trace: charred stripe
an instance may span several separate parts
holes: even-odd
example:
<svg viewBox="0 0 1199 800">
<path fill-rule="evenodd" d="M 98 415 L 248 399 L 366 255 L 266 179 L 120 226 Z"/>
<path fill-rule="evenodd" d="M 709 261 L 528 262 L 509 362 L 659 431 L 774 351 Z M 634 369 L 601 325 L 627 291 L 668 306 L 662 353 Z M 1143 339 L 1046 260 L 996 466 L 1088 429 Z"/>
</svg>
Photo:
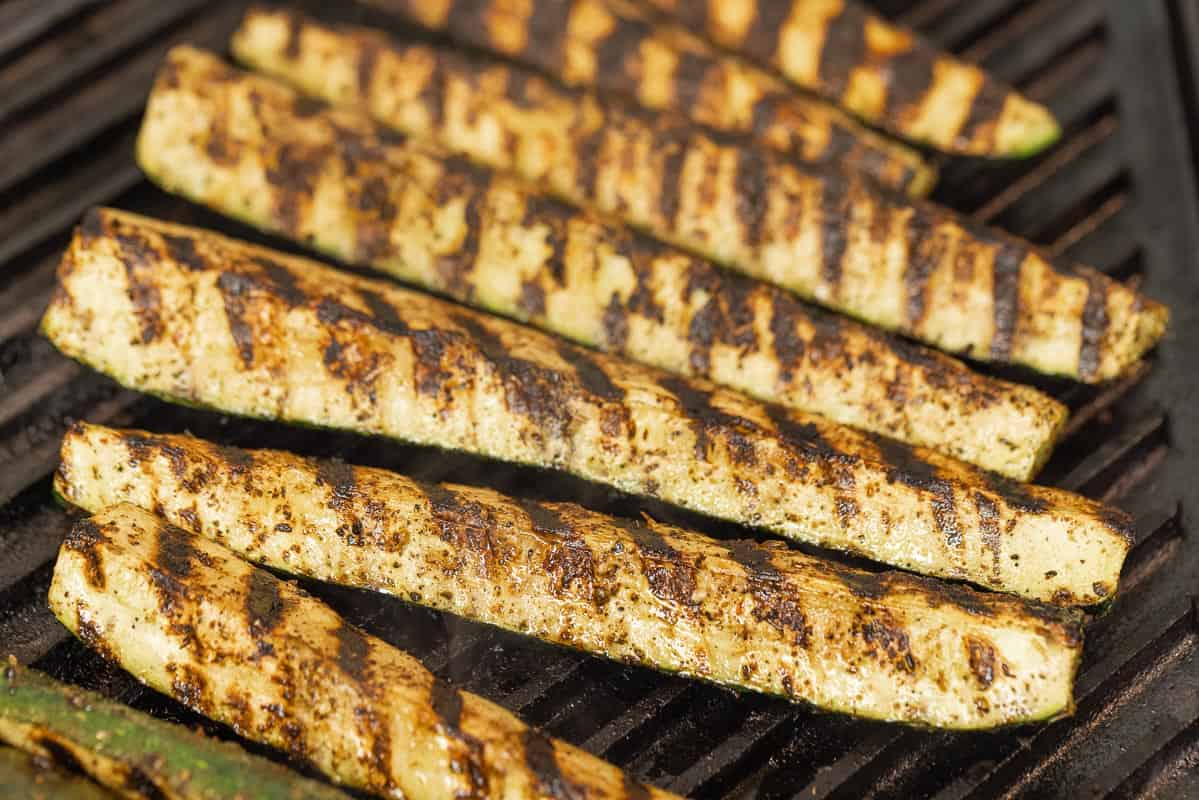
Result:
<svg viewBox="0 0 1199 800">
<path fill-rule="evenodd" d="M 554 800 L 585 800 L 585 794 L 568 781 L 561 771 L 552 741 L 538 730 L 530 727 L 526 729 L 523 735 L 525 762 L 536 781 L 537 787 L 541 794 Z"/>
<path fill-rule="evenodd" d="M 751 54 L 757 60 L 769 62 L 775 60 L 780 44 L 780 38 L 791 11 L 791 3 L 786 0 L 759 0 L 753 4 L 755 12 L 753 20 L 746 32 L 742 44 L 742 50 Z"/>
<path fill-rule="evenodd" d="M 82 519 L 74 525 L 64 540 L 63 548 L 79 553 L 85 562 L 84 572 L 89 584 L 101 591 L 105 590 L 106 583 L 99 547 L 110 542 L 110 539 L 106 536 L 95 522 L 89 519 Z"/>
<path fill-rule="evenodd" d="M 1088 271 L 1086 275 L 1088 290 L 1081 321 L 1081 337 L 1078 367 L 1079 376 L 1084 380 L 1093 380 L 1100 368 L 1102 347 L 1110 320 L 1107 311 L 1108 298 L 1111 285 L 1110 281 L 1100 273 Z"/>
<path fill-rule="evenodd" d="M 886 115 L 894 117 L 913 112 L 919 108 L 933 83 L 933 66 L 935 54 L 921 42 L 914 41 L 912 47 L 906 51 L 894 55 L 887 61 L 885 71 L 887 76 L 886 99 Z"/>
<path fill-rule="evenodd" d="M 819 79 L 829 95 L 839 98 L 847 91 L 852 72 L 860 64 L 865 62 L 867 51 L 865 36 L 867 12 L 855 2 L 846 0 L 838 13 L 827 20 L 820 56 L 818 70 Z M 758 5 L 771 5 L 774 3 L 761 3 Z"/>
<path fill-rule="evenodd" d="M 1020 275 L 1026 252 L 1024 248 L 1012 242 L 998 243 L 994 256 L 992 297 L 993 303 L 993 333 L 990 351 L 991 358 L 998 361 L 1009 361 L 1012 354 L 1020 308 L 1019 297 Z"/>
<path fill-rule="evenodd" d="M 821 264 L 822 278 L 830 288 L 834 297 L 838 294 L 842 275 L 843 261 L 849 246 L 847 234 L 848 224 L 847 216 L 852 212 L 849 201 L 850 195 L 846 185 L 839 180 L 829 179 L 822 182 L 820 198 L 820 214 L 819 218 L 821 245 Z"/>
</svg>

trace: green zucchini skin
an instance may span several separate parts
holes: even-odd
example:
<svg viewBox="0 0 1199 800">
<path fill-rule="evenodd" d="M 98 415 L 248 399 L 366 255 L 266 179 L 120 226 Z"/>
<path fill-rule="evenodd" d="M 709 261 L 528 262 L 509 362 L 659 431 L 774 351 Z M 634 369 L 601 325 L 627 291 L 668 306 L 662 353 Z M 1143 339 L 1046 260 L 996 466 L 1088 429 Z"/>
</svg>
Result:
<svg viewBox="0 0 1199 800">
<path fill-rule="evenodd" d="M 574 473 L 581 477 L 814 544 L 844 550 L 926 574 L 966 580 L 1061 605 L 1091 605 L 1114 593 L 1131 537 L 1128 515 L 1067 491 L 1015 483 L 951 459 L 778 406 L 762 404 L 725 389 L 584 349 L 543 333 L 415 292 L 207 232 L 107 209 L 88 213 L 59 268 L 59 285 L 41 327 L 59 349 L 134 388 L 219 408 L 229 413 L 352 430 Z"/>
<path fill-rule="evenodd" d="M 131 504 L 120 504 L 79 522 L 66 537 L 56 562 L 49 594 L 50 607 L 66 627 L 146 684 L 245 736 L 308 762 L 339 784 L 390 798 L 425 800 L 516 798 L 620 800 L 671 800 L 676 795 L 641 785 L 607 762 L 532 729 L 498 705 L 440 682 L 413 657 L 351 626 L 321 601 L 241 559 L 217 543 L 182 530 Z"/>
<path fill-rule="evenodd" d="M 860 716 L 918 725 L 974 730 L 1023 723 L 1069 713 L 1073 675 L 1082 647 L 1078 614 L 994 593 L 976 592 L 897 572 L 869 574 L 774 545 L 722 541 L 650 520 L 640 524 L 588 511 L 573 504 L 523 501 L 484 489 L 448 484 L 430 485 L 387 471 L 299 457 L 285 452 L 222 447 L 190 436 L 160 435 L 77 423 L 65 437 L 55 487 L 67 501 L 92 512 L 129 501 L 256 563 L 318 580 L 370 589 L 585 652 Z"/>
<path fill-rule="evenodd" d="M 60 683 L 47 676 L 11 661 L 0 670 L 0 741 L 52 761 L 65 755 L 95 781 L 123 797 L 138 798 L 150 796 L 181 800 L 346 800 L 346 794 L 306 778 L 268 760 L 248 754 L 234 744 L 205 737 L 178 725 L 159 720 L 88 691 Z M 86 642 L 92 629 L 85 625 L 75 630 Z M 94 793 L 79 797 L 111 797 L 97 788 Z"/>
<path fill-rule="evenodd" d="M 32 756 L 11 747 L 0 746 L 0 796 L 7 798 L 21 798 L 25 800 L 112 800 L 117 796 L 82 777 L 62 771 L 41 756 Z"/>
</svg>

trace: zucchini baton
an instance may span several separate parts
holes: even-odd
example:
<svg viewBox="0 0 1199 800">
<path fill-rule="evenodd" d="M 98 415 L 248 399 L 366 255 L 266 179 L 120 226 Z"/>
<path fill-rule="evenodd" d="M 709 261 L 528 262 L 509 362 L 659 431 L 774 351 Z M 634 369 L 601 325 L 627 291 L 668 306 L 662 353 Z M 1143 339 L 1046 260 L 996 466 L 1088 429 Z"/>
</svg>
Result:
<svg viewBox="0 0 1199 800">
<path fill-rule="evenodd" d="M 734 57 L 718 54 L 707 44 L 682 29 L 651 25 L 635 7 L 625 4 L 618 9 L 604 0 L 534 0 L 518 3 L 511 0 L 367 0 L 365 4 L 406 17 L 430 29 L 442 31 L 461 42 L 508 57 L 543 72 L 574 88 L 591 88 L 630 99 L 653 111 L 673 111 L 716 131 L 750 137 L 769 147 L 801 160 L 863 174 L 885 186 L 917 197 L 928 194 L 937 174 L 913 149 L 873 132 L 829 104 L 794 93 L 783 81 Z"/>
<path fill-rule="evenodd" d="M 769 281 L 823 305 L 946 350 L 982 360 L 1014 363 L 1092 383 L 1117 377 L 1144 355 L 1163 335 L 1168 315 L 1165 307 L 1091 269 L 1051 260 L 1034 246 L 930 204 L 908 203 L 876 190 L 863 179 L 818 172 L 755 151 L 721 144 L 704 133 L 663 122 L 634 122 L 600 130 L 602 138 L 563 136 L 555 147 L 550 115 L 536 116 L 487 97 L 488 93 L 448 78 L 427 85 L 382 43 L 364 60 L 352 34 L 329 36 L 327 29 L 301 25 L 298 49 L 291 51 L 280 20 L 251 15 L 237 40 L 238 52 L 248 61 L 334 100 L 360 100 L 381 122 L 424 134 L 434 133 L 444 146 L 521 173 L 566 198 L 618 216 L 656 236 L 756 278 Z M 445 86 L 442 123 L 434 129 L 425 117 L 424 102 L 404 103 L 410 87 L 418 87 L 427 99 Z M 160 111 L 150 118 L 166 140 L 174 126 L 205 142 L 206 134 L 186 119 Z M 366 63 L 379 66 L 367 94 L 353 88 Z M 187 168 L 166 157 L 161 163 L 143 149 L 144 161 L 163 172 Z M 212 97 L 238 90 L 218 84 L 202 92 Z M 245 169 L 235 153 L 229 155 L 230 170 Z M 160 81 L 158 93 L 169 93 L 170 85 Z"/>
<path fill-rule="evenodd" d="M 239 734 L 284 750 L 346 785 L 388 797 L 427 800 L 438 798 L 594 798 L 598 800 L 644 800 L 676 796 L 638 784 L 612 765 L 527 726 L 498 705 L 439 681 L 411 656 L 351 626 L 319 600 L 236 557 L 219 545 L 170 525 L 143 510 L 126 503 L 79 522 L 60 549 L 50 589 L 49 604 L 62 623 L 147 684 L 199 712 L 232 726 Z"/>
<path fill-rule="evenodd" d="M 60 265 L 58 286 L 43 320 L 43 331 L 61 350 L 133 388 L 232 413 L 376 434 L 559 470 L 815 544 L 846 550 L 912 570 L 970 581 L 1062 604 L 1093 604 L 1114 593 L 1131 537 L 1128 515 L 1065 491 L 1017 484 L 960 462 L 776 406 L 758 403 L 700 380 L 682 378 L 571 345 L 565 341 L 425 295 L 207 232 L 104 209 L 87 214 Z"/>
<path fill-rule="evenodd" d="M 981 728 L 1048 718 L 1069 711 L 1073 673 L 1082 647 L 1077 614 L 999 594 L 985 594 L 902 573 L 870 574 L 778 547 L 748 541 L 722 542 L 653 521 L 640 524 L 587 511 L 573 504 L 517 500 L 486 489 L 423 483 L 389 472 L 268 451 L 243 451 L 194 439 L 78 425 L 66 437 L 55 485 L 61 497 L 90 511 L 129 501 L 263 565 L 326 581 L 372 589 L 595 654 L 812 703 L 820 707 L 874 718 L 955 728 Z"/>
<path fill-rule="evenodd" d="M 976 67 L 934 48 L 908 30 L 888 23 L 857 0 L 646 0 L 673 20 L 737 54 L 773 68 L 799 87 L 810 90 L 898 136 L 960 155 L 999 157 L 1031 156 L 1057 141 L 1061 131 L 1050 111 Z"/>
<path fill-rule="evenodd" d="M 0 796 L 25 800 L 113 800 L 118 797 L 88 780 L 57 768 L 40 756 L 31 756 L 13 748 L 0 746 Z"/>
<path fill-rule="evenodd" d="M 250 755 L 234 744 L 205 737 L 179 725 L 158 720 L 89 691 L 64 685 L 38 672 L 9 663 L 0 678 L 0 739 L 38 756 L 66 762 L 123 797 L 196 800 L 347 800 L 345 793 L 305 778 L 261 757 Z M 72 629 L 81 639 L 105 652 L 96 622 L 86 617 Z M 69 598 L 72 605 L 83 598 Z M 103 798 L 112 796 L 96 789 Z"/>
<path fill-rule="evenodd" d="M 803 304 L 785 291 L 719 270 L 711 264 L 604 223 L 591 215 L 532 194 L 520 183 L 438 155 L 420 141 L 399 141 L 360 116 L 340 112 L 312 113 L 307 100 L 269 80 L 234 71 L 206 52 L 174 49 L 151 96 L 138 148 L 139 163 L 162 186 L 267 230 L 283 233 L 347 261 L 356 262 L 600 348 L 679 373 L 701 377 L 846 424 L 938 450 L 1018 479 L 1027 480 L 1046 459 L 1066 417 L 1066 407 L 1030 388 L 982 377 L 956 361 Z M 528 144 L 544 140 L 545 126 L 536 126 Z"/>
</svg>

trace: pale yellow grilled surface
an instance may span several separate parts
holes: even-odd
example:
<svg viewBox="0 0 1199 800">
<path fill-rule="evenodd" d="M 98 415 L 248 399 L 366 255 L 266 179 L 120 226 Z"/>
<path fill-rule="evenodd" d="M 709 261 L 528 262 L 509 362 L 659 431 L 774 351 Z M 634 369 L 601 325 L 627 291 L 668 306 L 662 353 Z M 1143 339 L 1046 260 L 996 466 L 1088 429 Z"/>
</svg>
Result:
<svg viewBox="0 0 1199 800">
<path fill-rule="evenodd" d="M 796 94 L 779 79 L 740 59 L 723 54 L 681 28 L 651 24 L 644 10 L 633 4 L 591 0 L 473 1 L 468 8 L 439 13 L 421 0 L 367 0 L 367 4 L 407 17 L 431 29 L 443 31 L 459 41 L 515 59 L 572 87 L 593 88 L 609 96 L 625 98 L 653 111 L 673 111 L 718 131 L 753 137 L 762 144 L 808 162 L 869 175 L 880 184 L 918 197 L 928 194 L 936 179 L 935 171 L 914 149 L 874 132 L 824 101 Z M 251 11 L 251 16 L 273 12 Z"/>
<path fill-rule="evenodd" d="M 429 143 L 381 140 L 386 133 L 353 113 L 323 113 L 272 81 L 231 70 L 211 55 L 182 47 L 172 52 L 151 96 L 137 153 L 144 170 L 164 187 L 267 230 L 283 233 L 346 261 L 360 263 L 583 342 L 679 373 L 707 378 L 759 397 L 943 452 L 1017 479 L 1028 480 L 1047 457 L 1066 417 L 1066 407 L 1033 389 L 980 376 L 954 361 L 802 304 L 778 288 L 740 278 L 704 262 L 530 193 L 528 186 L 444 160 Z M 514 166 L 533 184 L 652 225 L 665 196 L 641 187 L 666 185 L 657 153 L 663 140 L 683 145 L 671 132 L 625 117 L 599 145 L 608 155 L 589 163 L 574 155 L 591 147 L 591 132 L 571 133 L 613 116 L 594 103 L 552 102 L 543 107 L 505 102 L 480 88 L 506 85 L 505 73 L 455 71 L 431 49 L 419 45 L 403 55 L 379 49 L 372 97 L 391 120 L 416 134 L 437 133 L 437 141 L 497 167 Z M 697 208 L 708 189 L 697 180 L 705 165 L 740 156 L 701 137 L 693 147 L 692 169 L 679 173 L 681 208 L 707 220 L 703 241 L 732 240 L 742 233 L 733 188 L 722 184 L 711 208 Z M 362 39 L 322 39 L 333 31 L 306 26 L 300 40 L 310 82 L 328 78 L 321 94 L 334 100 L 354 85 Z M 430 114 L 426 86 L 443 85 L 446 107 Z M 528 81 L 522 91 L 540 102 L 554 90 L 542 82 Z M 253 40 L 257 26 L 283 20 L 252 15 L 239 42 Z M 445 233 L 459 214 L 472 233 Z"/>
<path fill-rule="evenodd" d="M 1162 337 L 1169 314 L 1164 306 L 1096 272 L 1049 260 L 1031 244 L 976 225 L 946 210 L 918 203 L 911 206 L 874 190 L 866 180 L 815 173 L 750 150 L 725 146 L 692 131 L 681 132 L 668 121 L 621 120 L 614 123 L 612 112 L 584 103 L 537 114 L 512 101 L 496 74 L 474 86 L 469 79 L 453 80 L 454 72 L 471 72 L 470 66 L 438 66 L 430 49 L 389 50 L 385 40 L 355 32 L 338 32 L 283 15 L 251 14 L 236 38 L 235 49 L 247 62 L 333 101 L 353 103 L 385 123 L 436 138 L 446 146 L 481 161 L 516 169 L 553 191 L 604 210 L 736 270 L 775 283 L 823 305 L 949 351 L 982 360 L 1018 363 L 1043 372 L 1089 382 L 1108 381 L 1126 372 Z M 429 101 L 444 97 L 437 116 L 429 114 Z M 574 120 L 568 135 L 561 132 L 567 114 Z"/>
<path fill-rule="evenodd" d="M 91 511 L 126 502 L 154 510 L 168 521 L 214 540 L 256 563 L 316 579 L 379 591 L 598 655 L 812 703 L 820 707 L 874 718 L 954 728 L 979 728 L 1048 718 L 1071 709 L 1071 684 L 1082 644 L 1075 615 L 1001 595 L 971 592 L 900 573 L 870 574 L 821 561 L 784 547 L 719 541 L 650 520 L 644 525 L 590 512 L 572 504 L 519 501 L 490 490 L 450 485 L 429 485 L 386 471 L 311 460 L 280 452 L 230 450 L 195 438 L 77 425 L 65 438 L 55 488 L 65 500 Z"/>
<path fill-rule="evenodd" d="M 55 567 L 49 594 L 50 607 L 67 628 L 147 685 L 248 737 L 307 761 L 338 782 L 385 797 L 427 800 L 461 797 L 555 797 L 552 785 L 566 783 L 595 798 L 673 798 L 673 794 L 637 784 L 615 767 L 575 747 L 531 730 L 510 712 L 478 696 L 446 686 L 408 654 L 351 626 L 321 601 L 241 559 L 217 543 L 182 530 L 131 504 L 120 504 L 80 522 L 65 539 Z"/>
<path fill-rule="evenodd" d="M 239 414 L 382 435 L 570 472 L 578 476 L 811 543 L 846 550 L 922 573 L 952 577 L 1061 604 L 1092 604 L 1113 594 L 1131 540 L 1128 516 L 1073 494 L 1045 487 L 1024 487 L 956 461 L 777 406 L 763 405 L 703 381 L 683 378 L 580 348 L 533 330 L 414 292 L 202 231 L 109 210 L 89 212 L 59 267 L 59 285 L 43 320 L 43 331 L 62 351 L 139 390 Z"/>
<path fill-rule="evenodd" d="M 899 136 L 957 154 L 994 157 L 1021 157 L 1034 154 L 1057 141 L 1061 129 L 1049 110 L 969 63 L 939 51 L 908 30 L 890 24 L 856 0 L 646 0 L 669 18 L 729 49 L 777 70 L 797 86 L 817 93 L 866 120 Z"/>
</svg>

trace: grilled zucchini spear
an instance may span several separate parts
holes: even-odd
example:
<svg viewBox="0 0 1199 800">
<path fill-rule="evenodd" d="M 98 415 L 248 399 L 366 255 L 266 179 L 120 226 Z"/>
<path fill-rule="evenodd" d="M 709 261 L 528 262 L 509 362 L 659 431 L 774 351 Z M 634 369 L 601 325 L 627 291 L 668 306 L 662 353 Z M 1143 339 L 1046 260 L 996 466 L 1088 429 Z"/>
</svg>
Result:
<svg viewBox="0 0 1199 800">
<path fill-rule="evenodd" d="M 57 769 L 42 758 L 28 755 L 10 747 L 0 747 L 0 796 L 25 800 L 113 800 L 117 797 L 88 780 Z"/>
<path fill-rule="evenodd" d="M 635 101 L 648 110 L 676 112 L 714 130 L 749 138 L 793 158 L 849 172 L 858 172 L 889 188 L 915 196 L 927 195 L 935 181 L 935 172 L 913 149 L 870 131 L 839 110 L 819 100 L 796 94 L 783 81 L 734 57 L 722 55 L 681 28 L 650 24 L 636 7 L 624 3 L 618 8 L 602 0 L 535 0 L 519 3 L 503 0 L 428 2 L 424 0 L 366 0 L 366 4 L 405 16 L 430 29 L 442 31 L 461 42 L 511 58 L 575 88 L 591 88 Z"/>
<path fill-rule="evenodd" d="M 500 706 L 437 681 L 415 658 L 349 625 L 319 600 L 234 556 L 224 547 L 176 528 L 143 510 L 126 503 L 78 524 L 63 542 L 48 595 L 52 610 L 70 630 L 97 647 L 143 682 L 210 717 L 231 725 L 239 734 L 276 747 L 305 760 L 343 784 L 385 796 L 413 800 L 441 798 L 595 798 L 599 800 L 671 798 L 672 794 L 640 785 L 604 761 L 528 727 Z"/>
<path fill-rule="evenodd" d="M 386 471 L 312 460 L 281 452 L 235 450 L 196 439 L 78 425 L 66 436 L 55 487 L 65 500 L 93 511 L 124 502 L 155 509 L 165 520 L 217 541 L 253 562 L 322 580 L 372 589 L 595 654 L 813 703 L 823 708 L 888 720 L 956 728 L 979 728 L 1042 719 L 1069 711 L 1073 673 L 1082 647 L 1075 614 L 1001 595 L 978 593 L 901 573 L 871 574 L 836 565 L 778 546 L 720 541 L 651 521 L 644 525 L 593 513 L 572 504 L 516 500 L 486 489 L 426 484 Z"/>
<path fill-rule="evenodd" d="M 381 281 L 374 281 L 200 230 L 104 209 L 87 214 L 60 266 L 58 286 L 43 321 L 43 331 L 61 350 L 134 388 L 233 413 L 371 433 L 547 467 L 820 545 L 856 552 L 879 561 L 1061 603 L 1092 604 L 1114 593 L 1130 540 L 1128 516 L 1065 491 L 1020 485 L 950 459 L 775 406 L 756 403 L 739 394 L 587 350 L 539 332 Z"/>
<path fill-rule="evenodd" d="M 1060 128 L 1050 112 L 976 67 L 937 50 L 907 30 L 888 23 L 856 0 L 646 0 L 673 20 L 740 55 L 773 68 L 797 86 L 812 91 L 896 135 L 956 154 L 997 157 L 1022 157 L 1035 154 L 1059 139 Z"/>
<path fill-rule="evenodd" d="M 1065 407 L 1033 389 L 982 377 L 957 362 L 805 305 L 776 287 L 735 276 L 700 260 L 599 221 L 594 216 L 532 194 L 518 182 L 442 157 L 419 142 L 398 142 L 360 116 L 338 112 L 312 114 L 305 100 L 272 81 L 232 70 L 213 56 L 186 47 L 172 51 L 151 99 L 137 152 L 145 170 L 165 187 L 268 230 L 284 233 L 347 261 L 357 261 L 418 284 L 603 349 L 679 373 L 702 377 L 846 424 L 935 449 L 1018 479 L 1029 479 L 1047 456 L 1066 416 Z M 546 125 L 530 125 L 523 150 L 536 154 L 549 133 Z M 382 52 L 379 67 L 398 77 Z"/>
<path fill-rule="evenodd" d="M 346 795 L 262 758 L 249 755 L 236 745 L 204 737 L 179 725 L 163 722 L 91 692 L 62 684 L 38 672 L 10 663 L 0 673 L 0 739 L 40 757 L 68 762 L 122 797 L 186 800 L 346 800 Z M 71 630 L 110 656 L 100 638 L 100 623 L 86 615 Z M 74 535 L 76 546 L 98 531 L 85 523 Z M 67 596 L 60 599 L 73 607 L 85 598 Z M 89 563 L 89 575 L 99 575 Z M 112 796 L 96 788 L 98 796 Z"/>
</svg>

